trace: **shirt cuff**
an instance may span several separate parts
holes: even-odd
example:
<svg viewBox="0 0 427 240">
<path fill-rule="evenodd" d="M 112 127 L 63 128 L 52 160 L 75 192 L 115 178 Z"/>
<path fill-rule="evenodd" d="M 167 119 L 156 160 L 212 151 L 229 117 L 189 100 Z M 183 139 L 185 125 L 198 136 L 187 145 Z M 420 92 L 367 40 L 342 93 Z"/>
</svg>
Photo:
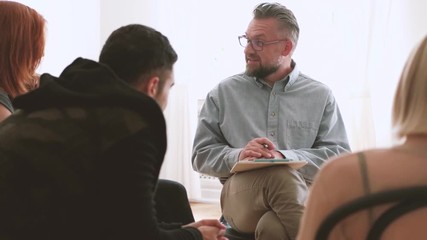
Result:
<svg viewBox="0 0 427 240">
<path fill-rule="evenodd" d="M 241 148 L 237 149 L 234 149 L 228 153 L 227 160 L 227 164 L 230 171 L 231 169 L 234 165 L 234 164 L 238 162 L 239 156 L 239 155 L 242 150 Z"/>
<path fill-rule="evenodd" d="M 277 150 L 286 158 L 284 159 L 289 159 L 298 160 L 298 156 L 291 150 Z"/>
</svg>

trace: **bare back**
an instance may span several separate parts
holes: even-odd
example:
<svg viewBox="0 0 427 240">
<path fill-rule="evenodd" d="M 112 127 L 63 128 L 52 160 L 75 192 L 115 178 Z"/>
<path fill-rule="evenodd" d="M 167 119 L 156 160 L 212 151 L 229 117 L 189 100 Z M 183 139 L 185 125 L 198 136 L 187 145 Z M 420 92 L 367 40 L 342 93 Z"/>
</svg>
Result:
<svg viewBox="0 0 427 240">
<path fill-rule="evenodd" d="M 418 151 L 410 150 L 404 146 L 388 149 L 372 150 L 364 152 L 366 163 L 366 174 L 363 173 L 363 167 L 357 154 L 351 154 L 334 159 L 325 165 L 319 173 L 312 188 L 307 206 L 307 211 L 302 221 L 302 231 L 297 239 L 313 239 L 320 224 L 331 211 L 344 204 L 359 197 L 372 193 L 400 188 L 407 186 L 427 185 L 427 149 Z M 427 219 L 427 207 L 403 216 L 390 225 L 384 233 L 382 239 L 424 239 L 427 234 L 427 228 L 422 226 Z M 390 205 L 372 208 L 372 221 L 368 210 L 357 213 L 339 223 L 336 228 L 332 231 L 329 239 L 364 239 L 373 220 L 377 219 Z"/>
</svg>

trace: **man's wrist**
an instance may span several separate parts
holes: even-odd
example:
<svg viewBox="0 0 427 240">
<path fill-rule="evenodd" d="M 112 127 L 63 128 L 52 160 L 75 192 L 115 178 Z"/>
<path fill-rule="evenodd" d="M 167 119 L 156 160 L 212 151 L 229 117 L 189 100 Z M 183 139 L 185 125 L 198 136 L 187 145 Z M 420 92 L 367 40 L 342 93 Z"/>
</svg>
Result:
<svg viewBox="0 0 427 240">
<path fill-rule="evenodd" d="M 279 159 L 286 159 L 285 155 L 279 151 L 278 150 L 274 150 L 275 153 L 273 154 L 274 156 L 274 158 Z"/>
</svg>

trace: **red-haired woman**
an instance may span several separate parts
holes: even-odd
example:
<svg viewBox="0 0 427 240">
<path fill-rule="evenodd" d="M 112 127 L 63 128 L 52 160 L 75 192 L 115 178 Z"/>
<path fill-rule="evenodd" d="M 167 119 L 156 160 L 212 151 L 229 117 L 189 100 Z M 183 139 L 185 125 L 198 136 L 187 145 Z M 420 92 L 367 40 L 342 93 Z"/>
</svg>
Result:
<svg viewBox="0 0 427 240">
<path fill-rule="evenodd" d="M 35 88 L 38 83 L 38 78 L 35 73 L 35 71 L 39 64 L 44 54 L 45 40 L 45 19 L 37 12 L 33 9 L 23 4 L 11 1 L 0 1 L 0 27 L 1 31 L 0 48 L 0 122 L 10 115 L 14 110 L 11 102 L 15 97 L 25 93 Z"/>
</svg>

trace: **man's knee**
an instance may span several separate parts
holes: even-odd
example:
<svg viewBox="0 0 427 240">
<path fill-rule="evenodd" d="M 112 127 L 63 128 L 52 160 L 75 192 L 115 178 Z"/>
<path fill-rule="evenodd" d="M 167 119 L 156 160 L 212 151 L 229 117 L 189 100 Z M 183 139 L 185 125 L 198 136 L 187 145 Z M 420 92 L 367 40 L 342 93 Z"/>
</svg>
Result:
<svg viewBox="0 0 427 240">
<path fill-rule="evenodd" d="M 280 226 L 285 226 L 293 232 L 298 229 L 299 221 L 303 211 L 308 190 L 304 180 L 300 174 L 295 170 L 285 166 L 276 166 L 274 167 L 261 169 L 232 176 L 224 186 L 221 198 L 221 204 L 224 216 L 227 220 L 232 222 L 231 225 L 237 229 L 246 232 L 255 231 L 257 224 L 263 225 L 263 221 L 259 222 L 266 212 L 272 211 L 276 218 L 279 225 L 268 225 L 259 229 L 259 235 L 270 234 L 265 231 L 260 229 L 274 228 L 280 228 Z M 273 234 L 278 231 L 272 231 Z"/>
<path fill-rule="evenodd" d="M 276 166 L 268 169 L 270 170 L 266 174 L 266 188 L 269 189 L 267 198 L 271 204 L 275 204 L 270 201 L 278 201 L 281 203 L 287 202 L 290 203 L 296 203 L 300 204 L 305 202 L 308 192 L 308 188 L 304 179 L 300 173 L 294 169 L 287 166 Z M 276 197 L 280 196 L 279 199 Z"/>
<path fill-rule="evenodd" d="M 267 177 L 272 181 L 277 182 L 282 182 L 283 184 L 296 183 L 304 183 L 305 186 L 305 181 L 301 174 L 296 170 L 287 166 L 273 166 L 275 167 L 267 168 L 266 170 L 268 169 L 268 173 Z"/>
<path fill-rule="evenodd" d="M 261 217 L 257 225 L 255 233 L 255 236 L 257 240 L 289 240 L 291 239 L 287 230 L 284 225 L 281 224 L 280 220 L 274 212 L 270 211 L 268 211 Z"/>
</svg>

